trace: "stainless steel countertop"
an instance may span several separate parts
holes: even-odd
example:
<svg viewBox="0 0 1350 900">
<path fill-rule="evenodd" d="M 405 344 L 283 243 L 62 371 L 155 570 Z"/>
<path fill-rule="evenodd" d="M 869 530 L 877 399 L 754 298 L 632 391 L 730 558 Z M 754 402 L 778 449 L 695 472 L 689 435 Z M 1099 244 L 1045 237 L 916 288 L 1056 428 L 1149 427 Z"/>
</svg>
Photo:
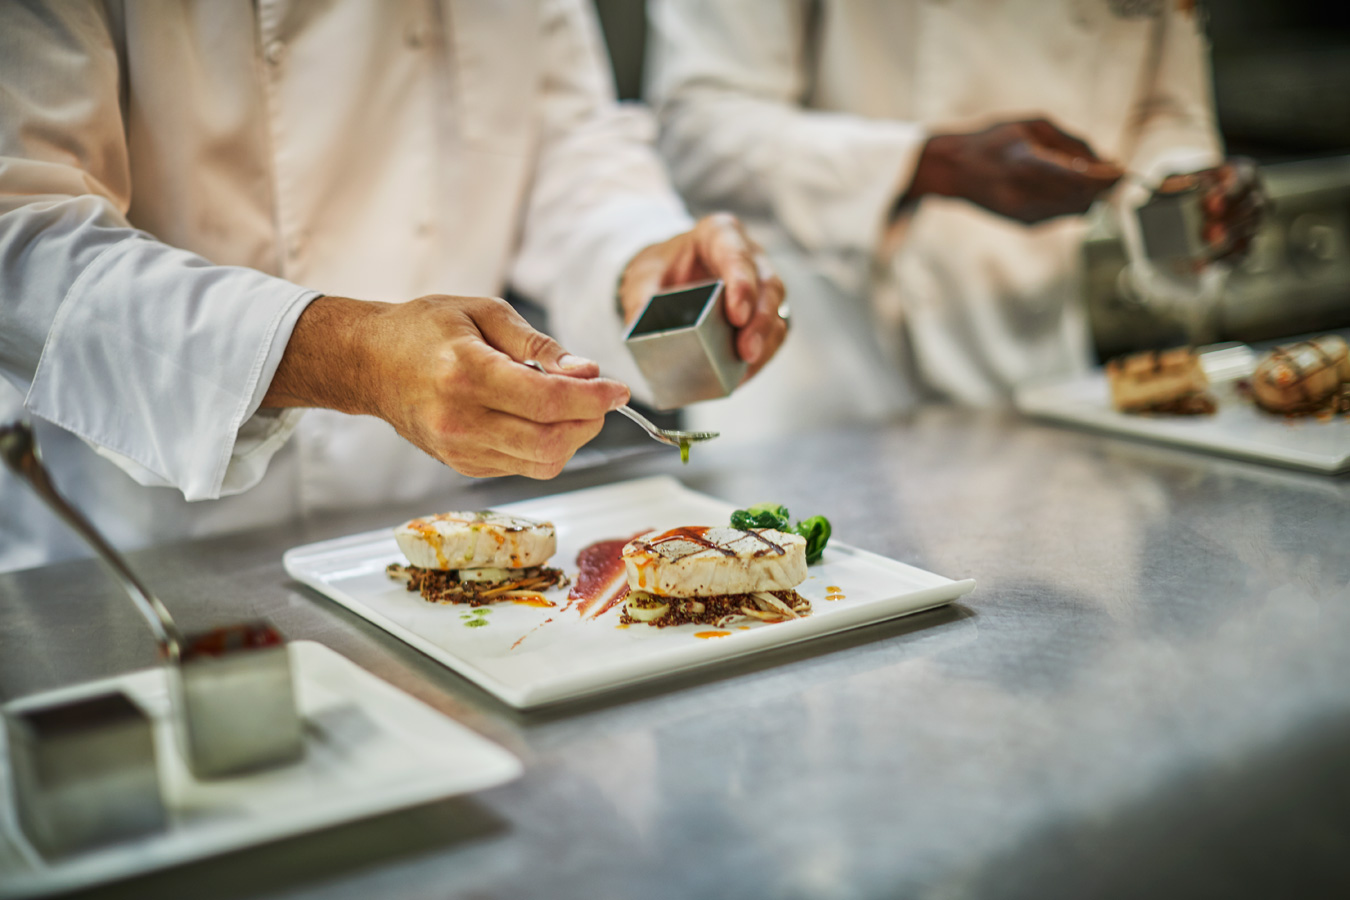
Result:
<svg viewBox="0 0 1350 900">
<path fill-rule="evenodd" d="M 1296 473 L 939 406 L 892 425 L 757 444 L 710 443 L 683 469 L 673 454 L 632 458 L 545 484 L 513 480 L 478 483 L 455 503 L 477 507 L 619 479 L 672 471 L 693 488 L 739 502 L 779 499 L 799 514 L 825 512 L 842 540 L 979 586 L 960 605 L 536 714 L 518 714 L 388 635 L 287 578 L 280 557 L 290 546 L 386 525 L 452 504 L 447 498 L 132 554 L 132 563 L 190 629 L 257 615 L 269 617 L 291 638 L 315 639 L 521 755 L 527 770 L 521 781 L 467 798 L 440 802 L 146 876 L 91 892 L 98 897 L 549 898 L 1198 897 L 1345 896 L 1350 886 L 1350 480 Z M 0 698 L 151 665 L 154 648 L 146 628 L 93 561 L 0 575 Z"/>
</svg>

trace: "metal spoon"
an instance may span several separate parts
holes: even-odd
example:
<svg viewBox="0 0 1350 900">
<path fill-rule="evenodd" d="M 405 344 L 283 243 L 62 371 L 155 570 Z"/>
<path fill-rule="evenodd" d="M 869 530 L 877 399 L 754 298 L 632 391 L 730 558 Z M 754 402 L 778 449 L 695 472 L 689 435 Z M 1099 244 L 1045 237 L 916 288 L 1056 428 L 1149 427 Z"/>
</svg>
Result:
<svg viewBox="0 0 1350 900">
<path fill-rule="evenodd" d="M 102 537 L 85 517 L 68 503 L 56 489 L 40 460 L 30 426 L 22 421 L 0 426 L 0 453 L 6 465 L 25 481 L 56 514 L 88 543 L 109 567 L 120 584 L 136 605 L 153 632 L 164 660 L 175 665 L 181 657 L 182 636 L 164 605 L 143 585 L 124 560 Z"/>
<path fill-rule="evenodd" d="M 682 461 L 687 462 L 689 447 L 694 444 L 711 440 L 719 436 L 720 432 L 698 431 L 688 431 L 660 428 L 626 404 L 616 410 L 640 426 L 653 439 L 680 449 Z M 550 374 L 536 360 L 524 360 L 522 363 L 544 374 Z"/>
</svg>

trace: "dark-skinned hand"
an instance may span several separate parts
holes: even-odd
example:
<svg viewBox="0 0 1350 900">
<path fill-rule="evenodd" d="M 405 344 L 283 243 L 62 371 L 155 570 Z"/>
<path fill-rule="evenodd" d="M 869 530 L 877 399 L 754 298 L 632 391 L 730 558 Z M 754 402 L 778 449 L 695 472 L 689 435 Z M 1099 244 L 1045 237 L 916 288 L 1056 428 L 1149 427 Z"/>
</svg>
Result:
<svg viewBox="0 0 1350 900">
<path fill-rule="evenodd" d="M 933 135 L 924 147 L 910 186 L 900 205 L 928 194 L 961 198 L 1024 224 L 1034 224 L 1061 216 L 1082 214 L 1125 174 L 1121 166 L 1101 159 L 1085 142 L 1064 132 L 1045 119 L 1000 123 L 977 133 Z"/>
</svg>

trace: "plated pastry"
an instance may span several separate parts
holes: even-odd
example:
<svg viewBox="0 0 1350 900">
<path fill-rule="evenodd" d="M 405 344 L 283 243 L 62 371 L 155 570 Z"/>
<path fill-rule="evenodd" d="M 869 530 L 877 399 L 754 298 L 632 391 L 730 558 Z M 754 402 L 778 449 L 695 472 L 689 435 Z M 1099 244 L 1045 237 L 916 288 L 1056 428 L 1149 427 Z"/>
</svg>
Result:
<svg viewBox="0 0 1350 900">
<path fill-rule="evenodd" d="M 1271 412 L 1295 415 L 1323 412 L 1350 411 L 1350 399 L 1344 387 L 1350 383 L 1350 353 L 1345 340 L 1338 336 L 1328 335 L 1317 339 L 1276 347 L 1259 359 L 1249 383 L 1251 395 L 1259 406 Z"/>
<path fill-rule="evenodd" d="M 1105 367 L 1113 408 L 1126 413 L 1157 413 L 1179 415 L 1202 415 L 1215 413 L 1216 402 L 1208 392 L 1209 383 L 1196 353 L 1188 348 L 1176 348 L 1171 350 L 1137 353 L 1111 360 Z"/>
</svg>

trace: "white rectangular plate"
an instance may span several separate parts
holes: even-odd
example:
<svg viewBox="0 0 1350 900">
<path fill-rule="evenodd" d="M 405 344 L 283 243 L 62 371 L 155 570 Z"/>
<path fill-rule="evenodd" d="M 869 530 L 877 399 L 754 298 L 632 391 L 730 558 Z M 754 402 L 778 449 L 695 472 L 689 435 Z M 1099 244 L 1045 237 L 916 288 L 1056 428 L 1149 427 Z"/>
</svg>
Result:
<svg viewBox="0 0 1350 900">
<path fill-rule="evenodd" d="M 1015 400 L 1018 409 L 1029 415 L 1126 435 L 1208 451 L 1213 453 L 1330 474 L 1350 471 L 1350 419 L 1339 415 L 1329 422 L 1312 419 L 1289 419 L 1262 411 L 1237 392 L 1234 381 L 1218 382 L 1210 388 L 1219 405 L 1213 416 L 1167 416 L 1129 415 L 1116 411 L 1111 404 L 1106 376 L 1099 370 L 1072 380 L 1024 388 L 1017 392 Z"/>
<path fill-rule="evenodd" d="M 122 689 L 153 718 L 162 793 L 171 821 L 167 831 L 48 863 L 24 840 L 14 814 L 3 728 L 0 732 L 0 843 L 0 897 L 38 896 L 87 886 L 415 804 L 494 786 L 519 776 L 523 766 L 512 754 L 371 674 L 321 644 L 303 641 L 290 643 L 298 703 L 305 721 L 305 757 L 298 763 L 245 776 L 198 782 L 188 772 L 175 744 L 164 671 L 150 669 L 15 700 L 10 709 L 41 707 L 113 688 Z"/>
<path fill-rule="evenodd" d="M 698 639 L 712 628 L 688 625 L 659 629 L 644 625 L 619 626 L 620 605 L 587 620 L 567 604 L 566 588 L 547 593 L 555 608 L 495 604 L 479 617 L 471 617 L 467 606 L 429 604 L 385 575 L 386 564 L 404 561 L 390 528 L 296 548 L 285 554 L 285 569 L 296 578 L 378 625 L 519 709 L 573 698 L 943 605 L 972 590 L 975 582 L 952 580 L 833 540 L 798 592 L 811 601 L 814 612 L 809 617 L 778 624 L 757 623 L 744 629 L 733 626 L 717 639 Z M 499 507 L 502 511 L 555 523 L 559 548 L 551 563 L 575 577 L 577 552 L 593 542 L 630 536 L 650 528 L 725 524 L 735 506 L 689 490 L 671 477 L 656 477 L 556 495 Z M 840 588 L 844 599 L 826 600 L 828 586 Z M 470 627 L 475 618 L 486 619 L 486 625 Z"/>
</svg>

